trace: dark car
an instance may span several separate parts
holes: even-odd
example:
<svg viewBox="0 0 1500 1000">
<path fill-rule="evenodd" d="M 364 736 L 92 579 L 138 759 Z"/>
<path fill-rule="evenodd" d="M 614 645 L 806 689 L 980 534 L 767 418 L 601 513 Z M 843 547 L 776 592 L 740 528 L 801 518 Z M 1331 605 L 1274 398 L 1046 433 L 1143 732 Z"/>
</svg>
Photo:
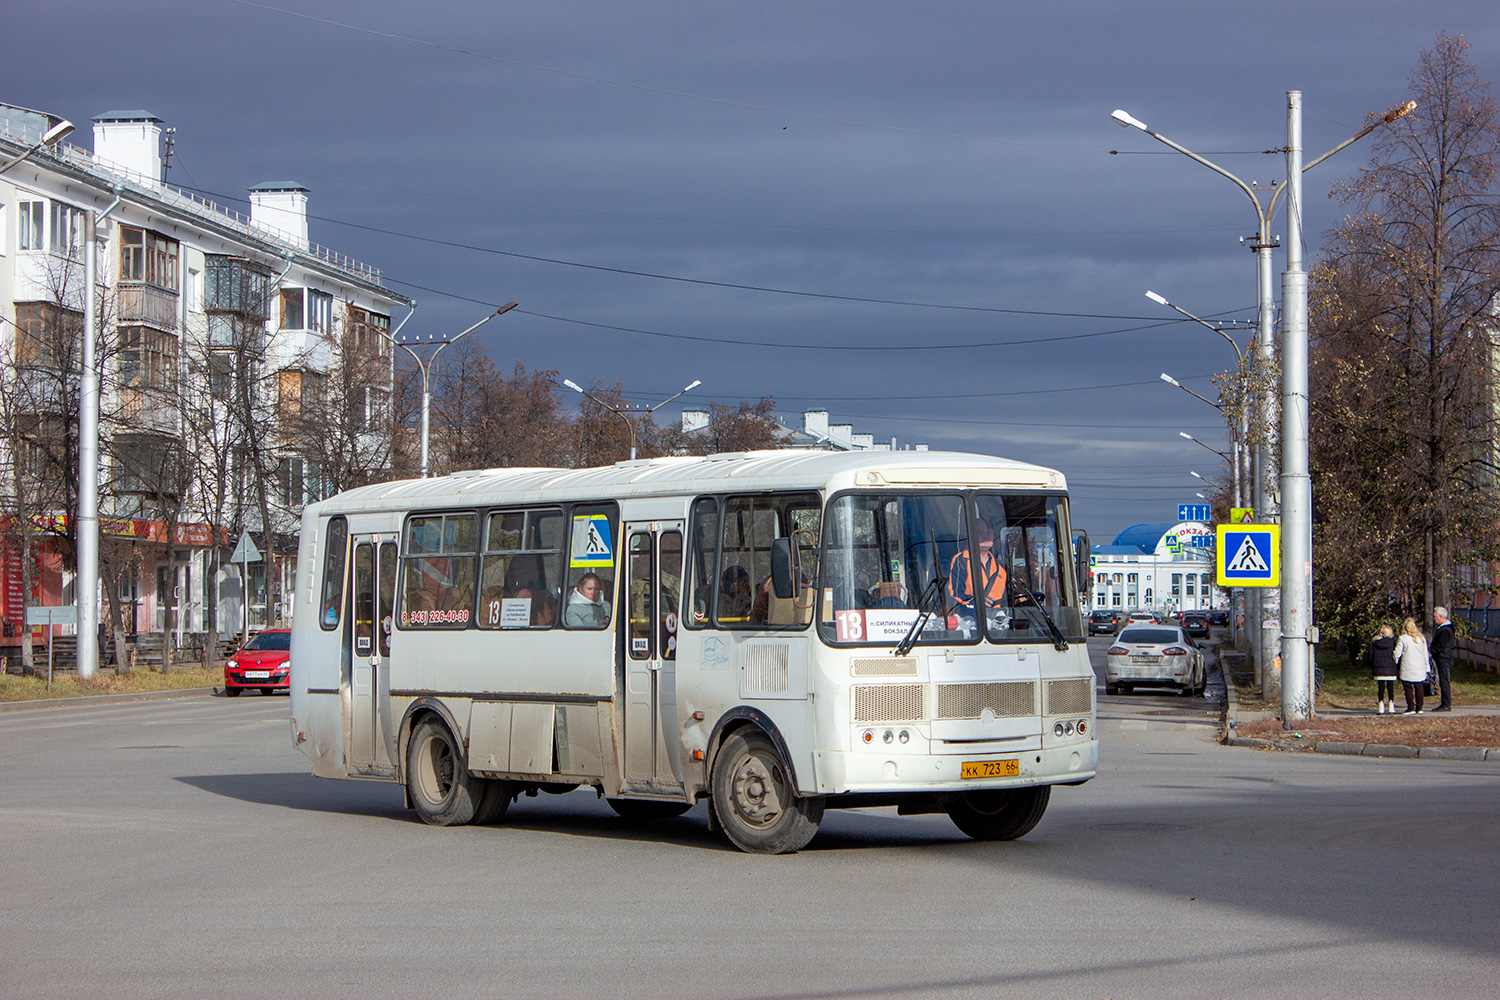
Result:
<svg viewBox="0 0 1500 1000">
<path fill-rule="evenodd" d="M 231 697 L 238 696 L 245 688 L 258 688 L 264 694 L 271 694 L 277 691 L 289 691 L 290 651 L 290 628 L 265 629 L 252 637 L 243 647 L 228 658 L 225 665 L 225 695 Z"/>
<path fill-rule="evenodd" d="M 1208 611 L 1208 620 L 1210 626 L 1227 628 L 1229 625 L 1229 614 L 1228 610 L 1222 609 Z"/>
<path fill-rule="evenodd" d="M 1117 618 L 1114 612 L 1106 610 L 1093 611 L 1089 617 L 1088 631 L 1090 635 L 1101 634 L 1114 634 L 1117 626 Z"/>
<path fill-rule="evenodd" d="M 1181 627 L 1188 637 L 1207 637 L 1209 633 L 1209 619 L 1207 613 L 1201 612 L 1185 612 L 1181 618 Z"/>
</svg>

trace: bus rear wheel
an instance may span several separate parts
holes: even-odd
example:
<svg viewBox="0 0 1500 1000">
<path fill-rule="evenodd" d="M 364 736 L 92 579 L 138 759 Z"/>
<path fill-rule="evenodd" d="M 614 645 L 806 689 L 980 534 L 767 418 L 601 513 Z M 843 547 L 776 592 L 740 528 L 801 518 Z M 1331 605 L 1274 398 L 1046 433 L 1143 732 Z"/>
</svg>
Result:
<svg viewBox="0 0 1500 1000">
<path fill-rule="evenodd" d="M 488 782 L 467 773 L 460 746 L 445 724 L 432 717 L 419 722 L 408 745 L 406 781 L 409 797 L 419 816 L 428 824 L 442 826 L 467 824 L 473 820 L 483 800 Z"/>
<path fill-rule="evenodd" d="M 963 833 L 976 840 L 1010 840 L 1018 838 L 1032 830 L 1042 817 L 1050 799 L 1051 786 L 1044 785 L 1025 788 L 975 791 L 963 793 L 946 803 L 946 810 L 950 818 Z"/>
<path fill-rule="evenodd" d="M 802 797 L 797 794 L 789 771 L 769 739 L 757 732 L 732 735 L 718 753 L 714 765 L 712 799 L 718 821 L 731 841 L 744 852 L 766 854 L 790 853 L 801 849 L 815 836 L 823 815 L 825 801 L 820 797 Z"/>
</svg>

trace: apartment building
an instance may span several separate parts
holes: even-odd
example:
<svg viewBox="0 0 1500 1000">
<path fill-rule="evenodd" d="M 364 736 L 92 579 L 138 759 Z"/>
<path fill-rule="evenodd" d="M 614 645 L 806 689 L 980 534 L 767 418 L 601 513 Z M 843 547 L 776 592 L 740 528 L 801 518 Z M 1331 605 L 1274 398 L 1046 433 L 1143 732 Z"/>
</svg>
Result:
<svg viewBox="0 0 1500 1000">
<path fill-rule="evenodd" d="M 100 618 L 134 634 L 172 629 L 180 638 L 211 631 L 224 636 L 285 620 L 290 614 L 297 518 L 304 503 L 379 476 L 391 458 L 392 312 L 414 303 L 383 284 L 379 270 L 309 241 L 308 189 L 289 181 L 251 186 L 248 216 L 165 182 L 165 122 L 146 111 L 113 111 L 92 119 L 92 150 L 70 142 L 41 145 L 55 117 L 0 103 L 0 471 L 0 655 L 21 641 L 24 605 L 72 605 L 74 576 L 69 567 L 77 509 L 78 390 L 85 310 L 85 253 L 92 219 L 96 253 L 94 346 L 101 387 L 99 424 Z M 264 559 L 229 565 L 229 551 L 246 531 Z"/>
</svg>

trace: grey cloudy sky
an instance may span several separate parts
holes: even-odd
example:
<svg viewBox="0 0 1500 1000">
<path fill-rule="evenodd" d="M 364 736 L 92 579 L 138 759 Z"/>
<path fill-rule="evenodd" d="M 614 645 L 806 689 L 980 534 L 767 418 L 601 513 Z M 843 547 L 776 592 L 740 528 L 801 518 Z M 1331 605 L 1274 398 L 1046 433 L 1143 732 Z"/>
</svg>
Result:
<svg viewBox="0 0 1500 1000">
<path fill-rule="evenodd" d="M 1128 524 L 1169 520 L 1198 487 L 1187 470 L 1224 475 L 1222 461 L 1177 434 L 1184 429 L 1227 451 L 1219 414 L 1157 378 L 1164 370 L 1211 397 L 1210 374 L 1234 362 L 1228 344 L 1145 300 L 1149 287 L 1205 317 L 1253 319 L 1252 206 L 1230 183 L 1107 116 L 1117 106 L 1252 181 L 1284 175 L 1284 159 L 1261 152 L 1284 144 L 1285 91 L 1303 90 L 1305 149 L 1317 155 L 1405 97 L 1408 77 L 1439 31 L 1465 35 L 1484 79 L 1500 78 L 1500 11 L 1492 0 L 1222 3 L 1172 2 L 542 2 L 238 0 L 17 0 L 0 18 L 11 41 L 0 69 L 0 99 L 85 121 L 108 110 L 147 109 L 178 130 L 170 183 L 201 190 L 233 208 L 253 183 L 293 179 L 309 187 L 312 240 L 382 268 L 390 285 L 421 302 L 404 334 L 450 335 L 511 298 L 521 307 L 484 328 L 490 354 L 582 381 L 620 381 L 631 399 L 649 406 L 698 378 L 697 403 L 775 397 L 788 424 L 814 406 L 881 439 L 996 454 L 1061 468 L 1074 487 L 1076 523 L 1104 542 Z M 1308 259 L 1342 210 L 1327 188 L 1365 163 L 1368 145 L 1348 150 L 1307 177 Z"/>
</svg>

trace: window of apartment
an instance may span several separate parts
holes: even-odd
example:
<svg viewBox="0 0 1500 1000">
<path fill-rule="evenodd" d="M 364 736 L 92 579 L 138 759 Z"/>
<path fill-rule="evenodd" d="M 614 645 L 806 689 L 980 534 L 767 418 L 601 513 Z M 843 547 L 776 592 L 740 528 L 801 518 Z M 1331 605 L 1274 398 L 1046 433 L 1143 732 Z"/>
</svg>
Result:
<svg viewBox="0 0 1500 1000">
<path fill-rule="evenodd" d="M 83 317 L 80 312 L 64 309 L 51 302 L 15 303 L 17 336 L 16 359 L 20 366 L 53 369 L 60 369 L 75 355 L 81 339 Z"/>
<path fill-rule="evenodd" d="M 280 329 L 287 330 L 301 330 L 306 328 L 304 311 L 305 289 L 299 288 L 287 288 L 280 291 Z"/>
<path fill-rule="evenodd" d="M 51 248 L 53 252 L 76 258 L 81 256 L 84 240 L 84 218 L 82 210 L 59 202 L 53 202 L 51 214 Z"/>
<path fill-rule="evenodd" d="M 128 389 L 146 389 L 169 390 L 174 387 L 178 347 L 177 335 L 144 326 L 122 326 L 119 331 L 119 358 L 121 386 Z"/>
<path fill-rule="evenodd" d="M 203 307 L 206 311 L 237 312 L 259 317 L 265 317 L 270 295 L 270 274 L 254 267 L 246 259 L 222 255 L 208 255 L 205 259 Z"/>
<path fill-rule="evenodd" d="M 308 289 L 306 302 L 307 316 L 307 329 L 326 334 L 332 332 L 333 298 L 331 294 L 314 289 Z"/>
<path fill-rule="evenodd" d="M 279 374 L 278 405 L 281 419 L 291 421 L 306 418 L 314 418 L 320 413 L 324 405 L 327 376 L 323 374 L 296 369 L 284 369 Z"/>
<path fill-rule="evenodd" d="M 356 414 L 355 428 L 360 431 L 377 431 L 388 424 L 391 416 L 390 392 L 382 388 L 368 387 L 363 390 L 363 404 L 362 411 Z"/>
<path fill-rule="evenodd" d="M 21 445 L 21 461 L 23 473 L 34 481 L 61 481 L 69 459 L 68 444 L 68 423 L 61 414 L 21 414 L 16 417 L 17 429 Z"/>
<path fill-rule="evenodd" d="M 1186 596 L 1191 597 L 1195 596 L 1195 584 L 1197 578 L 1195 574 L 1186 574 Z"/>
<path fill-rule="evenodd" d="M 19 226 L 18 235 L 18 250 L 45 250 L 45 234 L 44 230 L 45 212 L 45 201 L 23 201 L 18 203 Z"/>
<path fill-rule="evenodd" d="M 347 311 L 347 323 L 355 352 L 367 352 L 380 356 L 391 350 L 388 338 L 390 331 L 390 317 L 369 311 L 351 304 Z"/>
<path fill-rule="evenodd" d="M 209 356 L 208 364 L 209 391 L 213 398 L 222 400 L 230 398 L 233 390 L 233 355 L 216 351 Z"/>
<path fill-rule="evenodd" d="M 186 285 L 184 292 L 186 308 L 191 311 L 196 311 L 200 308 L 202 272 L 198 269 L 188 268 Z"/>
<path fill-rule="evenodd" d="M 305 495 L 304 460 L 297 456 L 283 456 L 278 464 L 277 485 L 279 502 L 285 507 L 299 507 L 304 501 Z"/>
<path fill-rule="evenodd" d="M 121 226 L 121 251 L 120 280 L 144 282 L 175 292 L 179 286 L 177 261 L 179 253 L 178 242 L 155 232 L 135 227 Z"/>
<path fill-rule="evenodd" d="M 1138 582 L 1138 574 L 1134 573 L 1127 574 L 1127 582 L 1133 585 Z"/>
<path fill-rule="evenodd" d="M 110 445 L 114 457 L 118 492 L 173 497 L 178 495 L 184 465 L 181 442 L 159 435 L 137 434 L 123 434 L 117 436 Z"/>
<path fill-rule="evenodd" d="M 1181 597 L 1182 591 L 1183 574 L 1179 573 L 1173 573 L 1172 577 L 1171 594 L 1173 598 Z"/>
</svg>

